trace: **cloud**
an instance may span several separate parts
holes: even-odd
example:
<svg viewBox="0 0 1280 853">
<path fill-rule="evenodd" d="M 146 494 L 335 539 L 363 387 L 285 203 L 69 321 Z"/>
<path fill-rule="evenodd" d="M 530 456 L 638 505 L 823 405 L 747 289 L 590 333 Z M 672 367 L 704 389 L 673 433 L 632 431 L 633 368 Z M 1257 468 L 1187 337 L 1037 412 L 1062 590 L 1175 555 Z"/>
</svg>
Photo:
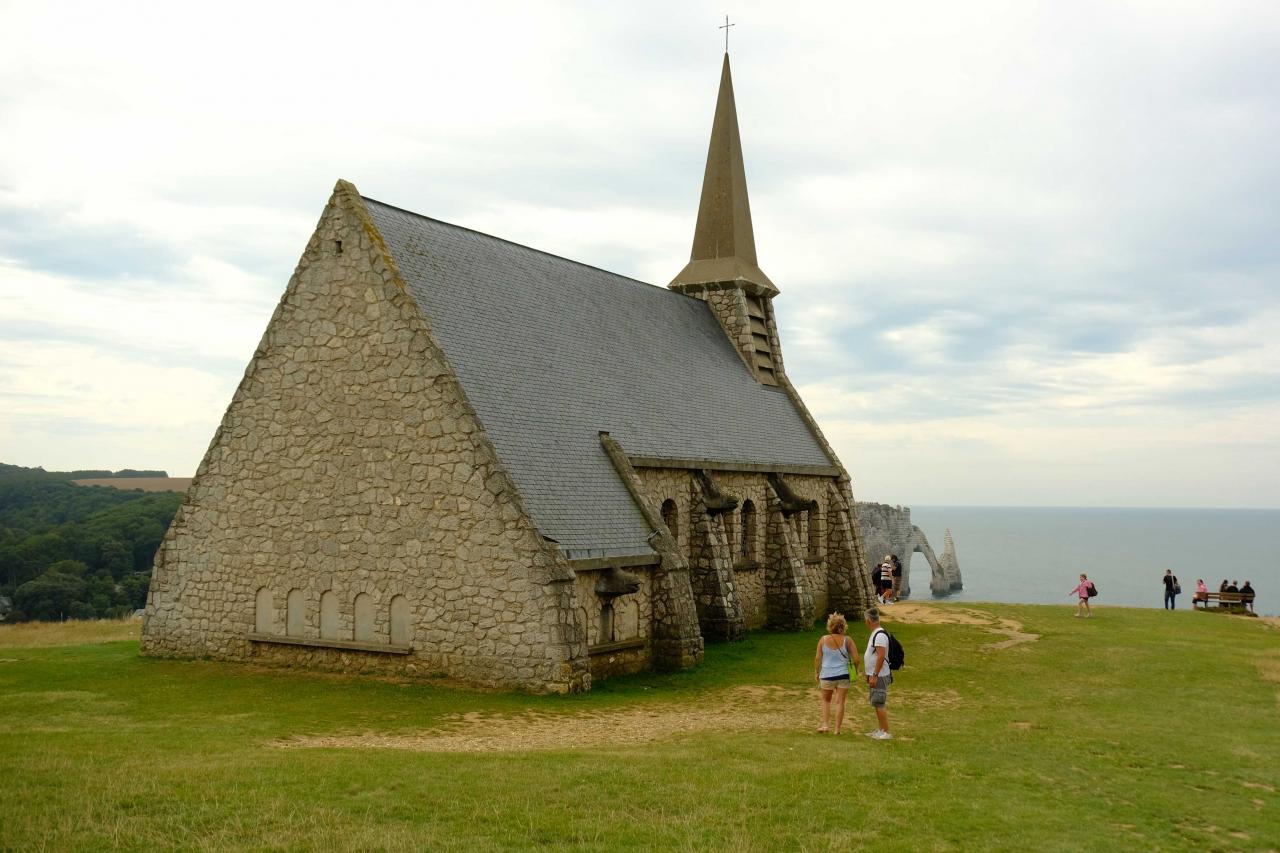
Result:
<svg viewBox="0 0 1280 853">
<path fill-rule="evenodd" d="M 868 497 L 911 503 L 1151 503 L 1280 505 L 1280 485 L 1256 474 L 1280 457 L 1274 420 L 1280 362 L 1273 331 L 1280 316 L 1280 164 L 1272 150 L 1280 129 L 1280 8 L 1269 2 L 1132 2 L 779 6 L 753 1 L 735 11 L 734 76 L 761 264 L 783 291 L 776 302 L 787 365 Z M 232 4 L 196 19 L 181 4 L 7 6 L 0 37 L 0 339 L 9 412 L 0 414 L 0 457 L 31 464 L 152 467 L 191 473 L 337 178 L 349 178 L 374 198 L 662 285 L 687 261 L 719 69 L 720 7 L 659 1 L 640 15 L 605 5 L 367 3 L 358 17 L 339 4 Z M 142 418 L 101 414 L 112 400 L 128 399 Z M 192 393 L 182 425 L 165 405 Z M 42 430 L 63 443 L 31 443 Z"/>
</svg>

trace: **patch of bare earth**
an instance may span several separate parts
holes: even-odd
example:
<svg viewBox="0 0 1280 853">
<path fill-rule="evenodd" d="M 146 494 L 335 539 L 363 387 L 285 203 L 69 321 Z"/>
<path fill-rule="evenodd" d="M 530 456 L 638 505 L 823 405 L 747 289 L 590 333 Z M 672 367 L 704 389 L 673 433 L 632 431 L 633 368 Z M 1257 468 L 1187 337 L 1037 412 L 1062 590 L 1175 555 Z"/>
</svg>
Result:
<svg viewBox="0 0 1280 853">
<path fill-rule="evenodd" d="M 957 624 L 974 626 L 994 634 L 1004 636 L 1004 640 L 979 647 L 983 651 L 998 651 L 1038 640 L 1040 636 L 1025 631 L 1022 624 L 1012 619 L 994 616 L 981 611 L 953 606 L 938 606 L 923 602 L 904 601 L 889 606 L 883 611 L 886 622 L 899 621 L 907 623 L 932 624 Z"/>
<path fill-rule="evenodd" d="M 301 736 L 272 744 L 282 748 L 377 748 L 437 752 L 470 752 L 529 751 L 637 745 L 678 736 L 712 731 L 725 732 L 781 730 L 794 731 L 814 724 L 818 702 L 817 690 L 771 686 L 744 686 L 706 696 L 696 704 L 650 704 L 640 707 L 576 714 L 555 714 L 530 711 L 508 715 L 473 712 L 449 717 L 441 729 L 407 734 L 367 733 L 357 735 Z"/>
</svg>

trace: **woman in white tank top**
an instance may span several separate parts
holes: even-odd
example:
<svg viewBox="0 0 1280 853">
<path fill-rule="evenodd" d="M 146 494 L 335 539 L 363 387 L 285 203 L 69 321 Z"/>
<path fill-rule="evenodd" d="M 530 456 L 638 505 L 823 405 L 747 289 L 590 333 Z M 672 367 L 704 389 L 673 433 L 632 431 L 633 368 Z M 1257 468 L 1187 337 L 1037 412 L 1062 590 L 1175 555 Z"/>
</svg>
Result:
<svg viewBox="0 0 1280 853">
<path fill-rule="evenodd" d="M 850 686 L 851 675 L 856 673 L 857 647 L 847 635 L 847 623 L 845 617 L 838 613 L 831 613 L 827 622 L 828 633 L 819 640 L 814 661 L 815 677 L 821 692 L 822 725 L 817 731 L 822 734 L 830 731 L 831 708 L 833 697 L 835 701 L 835 717 L 834 734 L 840 734 L 844 713 L 845 700 Z"/>
</svg>

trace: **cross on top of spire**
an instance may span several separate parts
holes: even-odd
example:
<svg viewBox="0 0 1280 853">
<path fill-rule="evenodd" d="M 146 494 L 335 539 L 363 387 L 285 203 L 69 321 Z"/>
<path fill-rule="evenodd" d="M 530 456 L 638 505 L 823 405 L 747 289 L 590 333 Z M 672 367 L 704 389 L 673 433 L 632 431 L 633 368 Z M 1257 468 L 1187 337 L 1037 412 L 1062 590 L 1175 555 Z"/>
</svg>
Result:
<svg viewBox="0 0 1280 853">
<path fill-rule="evenodd" d="M 718 27 L 719 29 L 723 29 L 725 32 L 725 52 L 728 53 L 729 33 L 729 28 L 736 25 L 736 23 L 730 23 L 728 15 L 726 13 L 725 20 L 725 24 Z"/>
</svg>

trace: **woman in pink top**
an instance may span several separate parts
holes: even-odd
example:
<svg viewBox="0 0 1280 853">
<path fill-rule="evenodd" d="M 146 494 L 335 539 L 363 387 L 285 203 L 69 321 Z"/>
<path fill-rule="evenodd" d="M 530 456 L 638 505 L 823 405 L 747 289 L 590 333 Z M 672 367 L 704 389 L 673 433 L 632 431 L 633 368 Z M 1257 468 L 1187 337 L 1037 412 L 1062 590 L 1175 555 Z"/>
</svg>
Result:
<svg viewBox="0 0 1280 853">
<path fill-rule="evenodd" d="M 1068 595 L 1074 594 L 1078 596 L 1078 600 L 1076 617 L 1080 617 L 1083 611 L 1086 618 L 1091 618 L 1091 611 L 1089 601 L 1089 591 L 1093 585 L 1087 578 L 1087 574 L 1081 573 L 1079 584 L 1068 593 Z"/>
<path fill-rule="evenodd" d="M 1208 589 L 1203 579 L 1198 579 L 1193 601 L 1198 601 L 1207 602 Z"/>
</svg>

